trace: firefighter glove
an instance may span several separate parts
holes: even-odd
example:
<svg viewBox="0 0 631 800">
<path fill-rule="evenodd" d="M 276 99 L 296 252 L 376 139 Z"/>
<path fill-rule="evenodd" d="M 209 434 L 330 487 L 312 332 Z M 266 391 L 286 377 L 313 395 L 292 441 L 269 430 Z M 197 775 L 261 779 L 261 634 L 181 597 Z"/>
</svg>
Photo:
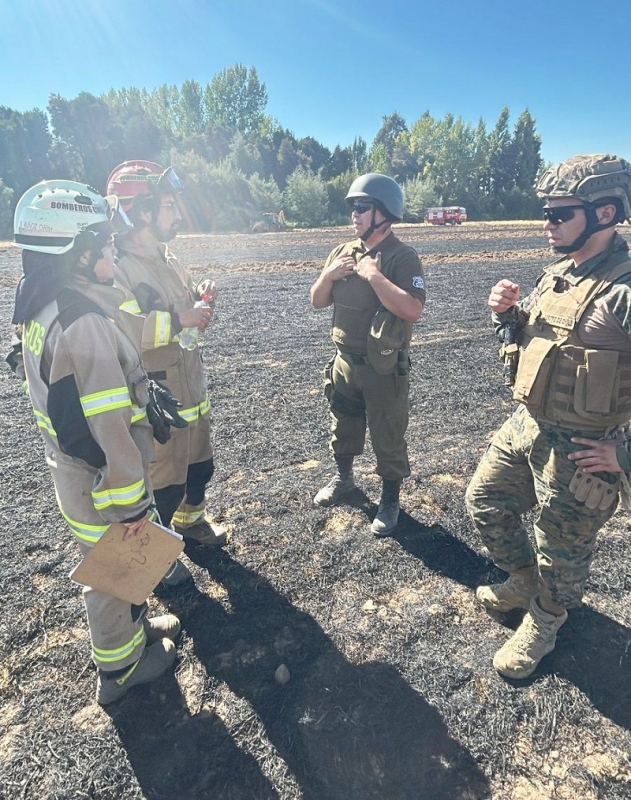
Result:
<svg viewBox="0 0 631 800">
<path fill-rule="evenodd" d="M 155 380 L 150 380 L 148 384 L 149 400 L 147 407 L 147 416 L 153 428 L 154 437 L 159 443 L 164 444 L 170 439 L 170 427 L 183 428 L 187 427 L 188 422 L 179 415 L 177 409 L 182 407 L 182 403 L 170 393 L 168 389 Z"/>
</svg>

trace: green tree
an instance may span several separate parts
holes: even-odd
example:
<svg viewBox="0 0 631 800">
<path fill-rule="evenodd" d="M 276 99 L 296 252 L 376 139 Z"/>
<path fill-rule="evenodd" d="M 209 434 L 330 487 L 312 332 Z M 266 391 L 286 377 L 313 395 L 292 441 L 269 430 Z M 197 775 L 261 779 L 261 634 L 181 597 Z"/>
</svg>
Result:
<svg viewBox="0 0 631 800">
<path fill-rule="evenodd" d="M 215 75 L 204 91 L 204 100 L 207 119 L 216 125 L 225 124 L 246 134 L 259 129 L 264 119 L 264 113 L 268 98 L 265 84 L 260 82 L 255 67 L 248 69 L 241 64 L 236 64 Z"/>
<path fill-rule="evenodd" d="M 5 107 L 0 107 L 0 178 L 5 186 L 14 190 L 15 196 L 19 198 L 26 189 L 43 178 L 49 177 L 51 173 L 51 166 L 48 154 L 51 143 L 51 138 L 46 117 L 41 111 L 35 110 L 21 113 Z"/>
<path fill-rule="evenodd" d="M 517 187 L 525 192 L 532 191 L 536 179 L 542 167 L 541 148 L 541 139 L 536 130 L 536 124 L 527 107 L 519 117 L 513 132 L 513 148 L 515 157 L 516 169 L 515 182 Z"/>
<path fill-rule="evenodd" d="M 345 198 L 353 181 L 357 176 L 356 172 L 352 171 L 347 171 L 328 180 L 326 184 L 328 195 L 328 205 L 330 221 L 334 224 L 344 224 L 349 222 L 350 216 L 350 208 Z"/>
<path fill-rule="evenodd" d="M 9 239 L 12 235 L 13 224 L 12 201 L 14 193 L 12 189 L 5 186 L 0 178 L 0 238 L 4 238 Z"/>
<path fill-rule="evenodd" d="M 489 183 L 491 192 L 496 195 L 502 190 L 510 189 L 515 183 L 515 152 L 512 139 L 508 127 L 510 112 L 509 107 L 504 107 L 501 112 L 494 128 L 489 136 Z"/>
<path fill-rule="evenodd" d="M 356 137 L 351 147 L 351 158 L 353 171 L 358 175 L 365 174 L 368 170 L 369 166 L 368 159 L 368 150 L 366 141 L 361 137 Z"/>
<path fill-rule="evenodd" d="M 396 112 L 392 114 L 382 117 L 382 124 L 373 141 L 371 152 L 371 162 L 375 162 L 377 158 L 373 156 L 373 152 L 378 150 L 379 154 L 378 159 L 382 168 L 375 171 L 379 171 L 389 175 L 393 175 L 392 159 L 396 143 L 401 134 L 408 134 L 407 124 L 402 116 Z"/>
<path fill-rule="evenodd" d="M 405 201 L 404 206 L 404 221 L 409 222 L 418 222 L 423 221 L 425 212 L 428 208 L 438 204 L 438 199 L 436 193 L 436 189 L 432 181 L 419 175 L 417 175 L 404 183 L 402 187 L 404 192 Z"/>
<path fill-rule="evenodd" d="M 205 127 L 205 118 L 203 102 L 203 95 L 201 87 L 196 81 L 188 80 L 183 83 L 179 92 L 179 96 L 177 106 L 177 133 L 182 137 L 190 137 L 202 133 Z"/>
<path fill-rule="evenodd" d="M 302 167 L 298 167 L 288 178 L 284 196 L 288 215 L 301 227 L 316 227 L 322 224 L 327 217 L 328 205 L 328 195 L 325 182 L 321 177 Z"/>
<path fill-rule="evenodd" d="M 256 215 L 262 212 L 279 212 L 283 206 L 283 198 L 282 193 L 275 182 L 272 178 L 266 179 L 255 173 L 248 178 L 248 182 L 252 208 Z"/>
</svg>

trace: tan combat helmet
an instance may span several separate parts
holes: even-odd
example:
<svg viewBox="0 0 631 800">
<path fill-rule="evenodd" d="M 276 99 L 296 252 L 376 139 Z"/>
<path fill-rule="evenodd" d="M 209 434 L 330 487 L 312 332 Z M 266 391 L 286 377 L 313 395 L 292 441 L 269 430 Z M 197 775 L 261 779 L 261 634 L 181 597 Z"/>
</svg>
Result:
<svg viewBox="0 0 631 800">
<path fill-rule="evenodd" d="M 577 197 L 587 203 L 596 206 L 602 205 L 605 199 L 618 198 L 619 214 L 616 222 L 621 222 L 625 218 L 631 221 L 631 163 L 614 155 L 601 154 L 575 156 L 547 170 L 536 183 L 537 196 L 544 198 Z"/>
</svg>

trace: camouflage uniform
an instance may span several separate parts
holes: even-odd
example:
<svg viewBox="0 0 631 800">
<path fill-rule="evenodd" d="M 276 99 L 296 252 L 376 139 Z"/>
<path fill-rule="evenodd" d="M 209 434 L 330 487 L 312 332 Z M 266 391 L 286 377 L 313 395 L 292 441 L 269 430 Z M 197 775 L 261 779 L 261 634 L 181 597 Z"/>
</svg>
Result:
<svg viewBox="0 0 631 800">
<path fill-rule="evenodd" d="M 624 410 L 629 399 L 627 358 L 631 352 L 631 263 L 626 242 L 616 233 L 609 249 L 576 267 L 571 258 L 562 258 L 545 271 L 532 295 L 518 305 L 517 318 L 522 331 L 531 328 L 530 342 L 536 339 L 532 332 L 540 329 L 541 340 L 551 325 L 536 316 L 537 298 L 567 279 L 575 287 L 585 280 L 603 277 L 601 293 L 596 292 L 577 316 L 576 337 L 572 341 L 582 341 L 584 349 L 572 348 L 581 355 L 600 352 L 619 356 L 621 377 L 616 383 L 618 394 L 602 413 L 603 424 L 598 425 L 595 414 L 585 413 L 584 425 L 571 425 L 571 404 L 561 405 L 564 363 L 551 369 L 552 380 L 540 395 L 545 399 L 533 404 L 526 392 L 515 392 L 522 404 L 495 434 L 473 477 L 466 493 L 468 511 L 495 563 L 510 574 L 537 562 L 540 578 L 552 601 L 565 608 L 580 606 L 598 531 L 615 512 L 615 500 L 606 508 L 589 508 L 575 497 L 568 487 L 577 468 L 567 455 L 582 448 L 569 440 L 573 437 L 602 439 L 629 416 Z M 535 549 L 521 519 L 524 513 L 536 507 L 534 523 Z M 605 491 L 617 493 L 619 479 L 614 473 L 603 473 L 598 476 L 606 483 Z M 622 420 L 607 415 L 611 408 L 621 408 Z M 613 282 L 607 282 L 615 267 L 617 274 Z"/>
</svg>

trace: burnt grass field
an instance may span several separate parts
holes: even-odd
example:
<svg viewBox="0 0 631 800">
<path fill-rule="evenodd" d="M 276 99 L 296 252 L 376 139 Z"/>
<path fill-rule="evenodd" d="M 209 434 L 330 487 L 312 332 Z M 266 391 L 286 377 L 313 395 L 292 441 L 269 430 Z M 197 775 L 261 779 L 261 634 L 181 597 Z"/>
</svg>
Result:
<svg viewBox="0 0 631 800">
<path fill-rule="evenodd" d="M 571 612 L 554 651 L 527 682 L 504 681 L 492 668 L 491 657 L 519 622 L 519 614 L 492 617 L 475 605 L 475 586 L 502 577 L 485 557 L 463 506 L 464 489 L 490 436 L 511 410 L 485 305 L 489 287 L 503 276 L 529 286 L 549 258 L 538 223 L 469 224 L 458 229 L 401 225 L 398 234 L 421 252 L 428 281 L 428 302 L 412 344 L 411 416 L 408 439 L 413 476 L 403 484 L 401 522 L 394 537 L 378 541 L 368 532 L 380 487 L 370 446 L 357 464 L 358 489 L 345 505 L 327 510 L 312 507 L 312 495 L 331 475 L 328 411 L 321 393 L 322 367 L 333 351 L 327 331 L 331 312 L 311 310 L 307 293 L 330 248 L 351 236 L 349 228 L 243 235 L 179 236 L 173 247 L 195 276 L 212 275 L 221 288 L 214 324 L 202 345 L 213 409 L 217 469 L 208 494 L 208 508 L 232 533 L 223 552 L 187 548 L 185 557 L 195 576 L 195 588 L 170 598 L 149 600 L 154 612 L 175 611 L 183 625 L 176 670 L 105 710 L 94 702 L 95 675 L 80 590 L 66 576 L 79 561 L 78 550 L 57 509 L 41 442 L 26 398 L 6 364 L 0 371 L 2 606 L 0 618 L 0 795 L 1 799 L 208 800 L 565 800 L 631 797 L 631 553 L 628 518 L 619 510 L 600 536 L 583 608 Z M 19 251 L 0 244 L 0 287 L 3 353 L 9 350 L 11 307 L 20 269 Z M 287 684 L 274 679 L 282 664 L 290 671 Z"/>
</svg>

